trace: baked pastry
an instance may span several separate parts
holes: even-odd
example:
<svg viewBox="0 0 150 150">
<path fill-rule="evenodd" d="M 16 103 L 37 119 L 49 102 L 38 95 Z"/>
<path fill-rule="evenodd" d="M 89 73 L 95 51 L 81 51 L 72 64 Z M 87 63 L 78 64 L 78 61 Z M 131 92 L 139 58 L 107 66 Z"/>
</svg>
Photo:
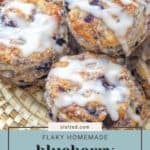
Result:
<svg viewBox="0 0 150 150">
<path fill-rule="evenodd" d="M 128 64 L 129 68 L 133 71 L 132 72 L 138 81 L 142 86 L 144 90 L 147 97 L 150 98 L 150 35 L 142 44 L 137 50 L 138 51 L 134 53 L 130 56 Z"/>
<path fill-rule="evenodd" d="M 49 74 L 46 85 L 46 90 L 45 97 L 49 107 L 50 115 L 54 121 L 64 121 L 71 122 L 69 121 L 82 122 L 103 122 L 103 128 L 128 127 L 133 127 L 142 126 L 146 119 L 148 114 L 146 108 L 146 103 L 144 95 L 141 89 L 136 86 L 134 81 L 129 72 L 125 67 L 118 64 L 112 59 L 107 56 L 103 55 L 98 55 L 87 53 L 83 53 L 79 55 L 69 56 L 65 56 L 61 58 L 58 62 L 54 64 Z"/>
<path fill-rule="evenodd" d="M 3 81 L 15 84 L 20 87 L 25 88 L 35 85 L 40 87 L 44 85 L 44 80 L 48 73 L 52 63 L 57 57 L 63 55 L 61 54 L 67 53 L 67 32 L 66 28 L 64 24 L 63 12 L 61 8 L 61 5 L 43 0 L 34 1 L 36 0 L 8 1 L 6 0 L 1 3 L 0 10 L 0 77 Z"/>
<path fill-rule="evenodd" d="M 113 0 L 109 1 L 101 0 L 64 0 L 67 16 L 67 21 L 70 31 L 75 38 L 78 43 L 86 50 L 97 52 L 102 52 L 107 54 L 116 56 L 120 55 L 124 55 L 129 56 L 134 49 L 144 40 L 147 34 L 148 26 L 148 13 L 147 2 L 143 0 L 131 0 L 127 1 L 123 0 Z"/>
</svg>

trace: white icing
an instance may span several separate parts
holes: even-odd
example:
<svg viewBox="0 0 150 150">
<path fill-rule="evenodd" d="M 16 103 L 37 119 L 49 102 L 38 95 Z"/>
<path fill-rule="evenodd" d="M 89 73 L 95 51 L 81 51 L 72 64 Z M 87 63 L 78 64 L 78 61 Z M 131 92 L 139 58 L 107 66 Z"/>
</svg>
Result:
<svg viewBox="0 0 150 150">
<path fill-rule="evenodd" d="M 126 5 L 129 5 L 134 1 L 130 0 L 121 0 L 122 3 Z"/>
<path fill-rule="evenodd" d="M 35 6 L 32 4 L 27 3 L 23 3 L 16 1 L 12 1 L 14 2 L 9 2 L 9 4 L 5 6 L 5 9 L 11 9 L 12 8 L 21 10 L 24 14 L 29 15 L 31 15 L 33 10 L 35 9 Z"/>
<path fill-rule="evenodd" d="M 7 16 L 8 19 L 13 21 L 16 25 L 16 27 L 6 26 L 5 26 L 4 22 L 0 21 L 0 43 L 7 45 L 9 47 L 15 47 L 20 49 L 24 56 L 28 56 L 33 53 L 36 52 L 40 52 L 45 50 L 49 48 L 54 48 L 56 44 L 52 37 L 56 34 L 58 27 L 57 21 L 55 17 L 53 16 L 49 16 L 45 14 L 35 6 L 33 4 L 20 2 L 16 1 L 6 3 L 4 7 L 3 5 L 1 8 L 1 18 L 3 14 L 4 15 Z M 15 9 L 19 9 L 24 15 L 28 17 L 28 21 L 26 17 L 22 17 L 13 11 L 8 10 L 11 8 Z M 29 17 L 30 19 L 32 15 L 33 21 L 31 18 L 29 21 Z"/>
<path fill-rule="evenodd" d="M 52 75 L 53 76 L 72 81 L 81 85 L 80 89 L 76 91 L 70 91 L 66 93 L 62 92 L 59 96 L 55 102 L 56 107 L 61 108 L 72 104 L 75 103 L 81 106 L 85 106 L 88 102 L 93 101 L 98 101 L 106 106 L 108 112 L 111 116 L 113 120 L 118 120 L 119 116 L 118 117 L 117 106 L 117 102 L 122 102 L 127 100 L 130 94 L 128 87 L 120 80 L 119 79 L 121 72 L 123 71 L 121 66 L 113 63 L 110 61 L 106 59 L 102 59 L 90 58 L 82 61 L 75 59 L 71 60 L 70 58 L 66 56 L 61 59 L 61 61 L 69 61 L 69 66 L 60 68 L 62 67 L 53 68 L 50 73 L 50 79 Z M 111 83 L 116 86 L 112 89 L 107 89 L 103 84 L 101 79 L 92 79 L 87 80 L 82 77 L 80 73 L 82 72 L 95 74 L 98 73 L 96 72 L 100 73 L 106 77 L 109 83 Z M 90 92 L 88 91 L 92 91 L 92 95 Z"/>
<path fill-rule="evenodd" d="M 103 21 L 107 26 L 109 28 L 114 32 L 117 37 L 119 42 L 121 43 L 126 55 L 130 55 L 130 51 L 125 37 L 127 32 L 128 32 L 129 28 L 131 28 L 133 24 L 134 20 L 133 16 L 130 15 L 123 9 L 124 8 L 113 2 L 113 0 L 99 0 L 103 3 L 109 7 L 105 8 L 104 9 L 99 6 L 93 5 L 90 4 L 89 0 L 65 0 L 69 5 L 70 9 L 72 9 L 77 7 L 87 12 L 92 14 L 96 17 L 102 19 Z M 128 5 L 132 3 L 133 4 L 134 4 L 138 3 L 132 0 L 120 0 L 124 3 L 122 4 Z"/>
</svg>

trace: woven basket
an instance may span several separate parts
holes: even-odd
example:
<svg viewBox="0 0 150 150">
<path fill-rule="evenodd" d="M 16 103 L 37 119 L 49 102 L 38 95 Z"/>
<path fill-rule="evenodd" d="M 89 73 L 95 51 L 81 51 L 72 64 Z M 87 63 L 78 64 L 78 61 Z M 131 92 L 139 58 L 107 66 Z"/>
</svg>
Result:
<svg viewBox="0 0 150 150">
<path fill-rule="evenodd" d="M 33 94 L 21 89 L 17 88 L 10 89 L 0 81 L 0 129 L 6 129 L 11 126 L 27 127 L 30 126 L 47 126 L 49 119 L 47 115 L 47 109 L 44 102 L 43 96 L 43 92 L 41 91 L 36 92 Z"/>
<path fill-rule="evenodd" d="M 43 95 L 43 91 L 39 91 L 34 93 L 30 93 L 29 91 L 22 90 L 18 88 L 13 88 L 11 89 L 9 88 L 0 81 L 0 129 L 6 129 L 11 126 L 16 127 L 22 127 L 41 126 L 47 126 L 50 120 L 47 114 L 47 108 L 44 101 Z M 145 127 L 145 129 L 150 129 L 150 122 L 149 120 Z M 150 105 L 150 100 L 149 102 L 149 107 Z"/>
</svg>

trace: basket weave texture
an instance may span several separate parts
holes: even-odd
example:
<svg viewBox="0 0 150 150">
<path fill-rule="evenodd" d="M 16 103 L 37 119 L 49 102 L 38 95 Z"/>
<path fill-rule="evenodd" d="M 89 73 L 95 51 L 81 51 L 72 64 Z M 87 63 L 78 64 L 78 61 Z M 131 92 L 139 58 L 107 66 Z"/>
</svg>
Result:
<svg viewBox="0 0 150 150">
<path fill-rule="evenodd" d="M 38 126 L 47 126 L 47 125 L 50 120 L 47 115 L 47 108 L 44 102 L 43 93 L 43 91 L 39 91 L 34 93 L 29 93 L 31 92 L 27 91 L 17 88 L 9 88 L 0 81 L 0 129 L 6 129 L 11 126 L 19 127 Z"/>
</svg>

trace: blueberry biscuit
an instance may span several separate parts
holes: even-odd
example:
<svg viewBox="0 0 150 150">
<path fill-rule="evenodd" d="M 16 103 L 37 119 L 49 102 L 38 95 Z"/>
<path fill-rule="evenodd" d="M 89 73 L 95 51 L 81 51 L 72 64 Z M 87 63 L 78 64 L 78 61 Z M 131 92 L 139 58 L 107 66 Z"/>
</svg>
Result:
<svg viewBox="0 0 150 150">
<path fill-rule="evenodd" d="M 64 4 L 66 8 L 67 16 L 67 21 L 70 31 L 75 38 L 78 43 L 87 50 L 97 52 L 102 52 L 108 54 L 117 56 L 120 55 L 124 55 L 129 56 L 134 49 L 144 40 L 147 34 L 148 26 L 148 1 L 140 0 L 130 0 L 126 1 L 122 0 L 81 0 L 64 0 Z"/>
<path fill-rule="evenodd" d="M 125 67 L 118 64 L 112 59 L 107 56 L 103 55 L 98 55 L 87 53 L 82 54 L 73 56 L 65 56 L 61 58 L 58 62 L 54 64 L 49 74 L 46 85 L 46 90 L 45 97 L 49 107 L 49 112 L 50 117 L 52 117 L 54 121 L 58 121 L 93 122 L 103 122 L 103 128 L 124 127 L 135 127 L 143 125 L 148 115 L 147 110 L 147 106 L 143 92 L 136 86 L 134 81 L 129 72 Z"/>
<path fill-rule="evenodd" d="M 1 3 L 0 10 L 0 78 L 5 82 L 13 83 L 20 87 L 25 88 L 35 85 L 40 87 L 44 85 L 44 80 L 48 73 L 52 63 L 57 57 L 67 52 L 67 32 L 64 23 L 63 15 L 61 7 L 59 4 L 50 2 L 44 0 L 40 0 L 36 1 L 35 0 L 9 1 L 6 0 Z"/>
</svg>

